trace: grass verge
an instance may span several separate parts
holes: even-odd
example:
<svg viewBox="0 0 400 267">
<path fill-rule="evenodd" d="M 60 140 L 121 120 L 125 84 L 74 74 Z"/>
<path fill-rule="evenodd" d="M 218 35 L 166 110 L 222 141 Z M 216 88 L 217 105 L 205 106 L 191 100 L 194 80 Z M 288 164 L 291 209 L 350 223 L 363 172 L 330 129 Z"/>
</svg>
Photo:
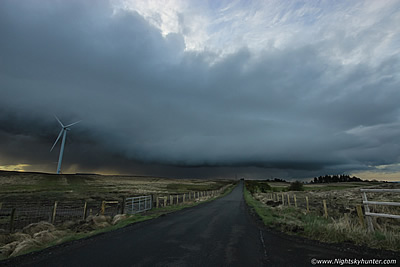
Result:
<svg viewBox="0 0 400 267">
<path fill-rule="evenodd" d="M 305 212 L 293 207 L 284 207 L 280 206 L 274 207 L 270 207 L 254 199 L 248 190 L 244 189 L 244 197 L 246 202 L 258 215 L 266 226 L 290 234 L 298 235 L 303 237 L 328 243 L 349 243 L 361 246 L 366 246 L 377 249 L 383 249 L 387 250 L 400 251 L 400 233 L 385 230 L 377 231 L 370 233 L 364 228 L 360 227 L 356 218 L 352 218 L 345 216 L 335 220 L 331 218 L 325 218 L 315 214 Z"/>
</svg>

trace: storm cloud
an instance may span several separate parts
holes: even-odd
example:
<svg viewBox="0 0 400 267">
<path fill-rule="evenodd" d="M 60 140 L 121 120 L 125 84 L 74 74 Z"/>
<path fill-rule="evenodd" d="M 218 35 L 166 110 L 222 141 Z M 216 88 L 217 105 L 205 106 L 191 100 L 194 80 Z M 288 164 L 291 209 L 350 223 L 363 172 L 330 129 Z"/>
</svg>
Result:
<svg viewBox="0 0 400 267">
<path fill-rule="evenodd" d="M 196 17 L 178 12 L 177 31 L 164 31 L 162 18 L 138 8 L 114 1 L 0 1 L 0 166 L 27 164 L 33 170 L 53 171 L 58 152 L 48 152 L 60 129 L 53 113 L 66 124 L 83 120 L 69 131 L 63 170 L 83 172 L 110 171 L 123 173 L 189 176 L 231 176 L 236 172 L 261 176 L 308 177 L 321 174 L 378 170 L 377 166 L 397 164 L 400 160 L 400 105 L 400 29 L 400 3 L 385 1 L 386 5 L 377 6 L 376 2 L 352 2 L 350 7 L 332 3 L 326 6 L 310 6 L 300 2 L 276 11 L 276 17 L 261 16 L 254 13 L 255 4 L 247 6 L 240 2 L 209 7 L 211 19 L 218 15 L 221 19 L 209 25 L 210 37 L 196 39 Z M 235 18 L 240 13 L 249 18 L 242 29 Z M 266 20 L 271 21 L 271 25 L 260 26 Z M 224 30 L 239 33 L 225 34 Z"/>
</svg>

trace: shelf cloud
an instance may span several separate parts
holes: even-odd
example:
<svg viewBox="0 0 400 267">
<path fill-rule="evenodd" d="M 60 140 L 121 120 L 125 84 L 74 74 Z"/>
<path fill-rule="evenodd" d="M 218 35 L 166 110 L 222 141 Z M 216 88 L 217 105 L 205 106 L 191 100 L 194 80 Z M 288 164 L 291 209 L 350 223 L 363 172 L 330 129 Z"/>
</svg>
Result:
<svg viewBox="0 0 400 267">
<path fill-rule="evenodd" d="M 389 165 L 391 173 L 399 171 L 400 149 L 400 105 L 400 28 L 400 4 L 396 1 L 307 2 L 289 1 L 288 5 L 272 1 L 227 1 L 207 2 L 189 1 L 171 1 L 162 9 L 157 1 L 15 1 L 3 0 L 0 6 L 0 166 L 23 166 L 24 170 L 55 171 L 58 151 L 48 152 L 59 131 L 54 113 L 66 124 L 84 120 L 69 131 L 63 166 L 64 172 L 108 172 L 189 177 L 231 177 L 235 174 L 269 178 L 273 176 L 299 178 L 330 173 L 355 173 L 363 171 L 381 171 L 383 165 Z"/>
</svg>

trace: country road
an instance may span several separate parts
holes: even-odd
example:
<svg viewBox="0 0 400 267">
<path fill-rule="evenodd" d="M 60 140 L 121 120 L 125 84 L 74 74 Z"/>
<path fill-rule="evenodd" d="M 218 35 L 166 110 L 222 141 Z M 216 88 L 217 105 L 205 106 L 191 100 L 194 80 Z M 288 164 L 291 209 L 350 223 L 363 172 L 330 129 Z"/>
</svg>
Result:
<svg viewBox="0 0 400 267">
<path fill-rule="evenodd" d="M 310 259 L 362 258 L 361 254 L 340 251 L 329 247 L 306 242 L 281 234 L 276 234 L 258 226 L 253 217 L 249 214 L 243 198 L 243 181 L 228 195 L 222 198 L 152 220 L 140 223 L 108 233 L 77 242 L 48 249 L 44 251 L 23 256 L 3 263 L 12 266 L 155 266 L 310 266 Z"/>
</svg>

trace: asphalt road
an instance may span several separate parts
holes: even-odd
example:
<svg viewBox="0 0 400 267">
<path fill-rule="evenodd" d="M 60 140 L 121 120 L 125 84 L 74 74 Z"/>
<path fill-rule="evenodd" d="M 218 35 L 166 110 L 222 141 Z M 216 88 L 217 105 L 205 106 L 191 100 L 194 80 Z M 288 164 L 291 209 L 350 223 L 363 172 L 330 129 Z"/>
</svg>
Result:
<svg viewBox="0 0 400 267">
<path fill-rule="evenodd" d="M 230 194 L 222 198 L 152 220 L 137 224 L 115 231 L 81 241 L 49 249 L 41 252 L 19 257 L 6 264 L 16 266 L 88 266 L 311 266 L 310 261 L 313 258 L 319 259 L 352 258 L 362 259 L 362 255 L 343 251 L 316 244 L 304 242 L 282 234 L 277 234 L 260 227 L 254 218 L 249 213 L 243 198 L 243 183 L 241 182 Z"/>
</svg>

